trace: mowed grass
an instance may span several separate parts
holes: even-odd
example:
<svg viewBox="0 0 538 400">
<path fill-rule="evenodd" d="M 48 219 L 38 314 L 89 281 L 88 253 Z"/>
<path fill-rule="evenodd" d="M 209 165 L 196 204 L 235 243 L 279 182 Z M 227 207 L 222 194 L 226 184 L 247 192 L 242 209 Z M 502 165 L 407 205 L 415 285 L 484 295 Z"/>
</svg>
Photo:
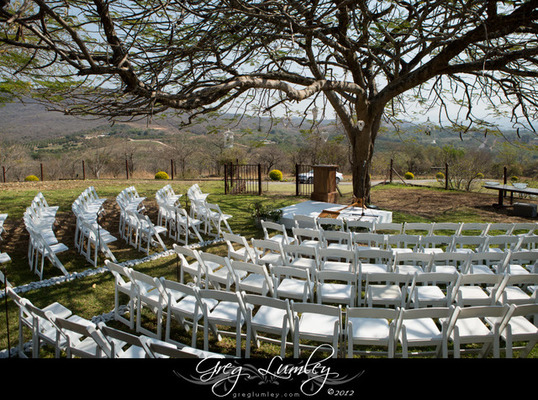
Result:
<svg viewBox="0 0 538 400">
<path fill-rule="evenodd" d="M 0 192 L 0 212 L 9 214 L 0 250 L 8 251 L 13 261 L 5 266 L 4 271 L 13 286 L 24 286 L 39 279 L 29 268 L 27 253 L 28 235 L 25 230 L 22 218 L 24 211 L 38 192 L 42 192 L 50 205 L 60 206 L 57 216 L 59 223 L 56 229 L 57 237 L 69 247 L 69 251 L 58 255 L 69 273 L 81 272 L 94 268 L 74 249 L 73 236 L 76 221 L 70 207 L 72 203 L 87 186 L 94 186 L 99 196 L 107 198 L 105 205 L 106 214 L 102 218 L 102 225 L 118 238 L 118 209 L 115 198 L 119 192 L 129 186 L 134 186 L 140 195 L 147 198 L 144 202 L 147 213 L 155 223 L 157 214 L 155 192 L 169 182 L 176 193 L 184 194 L 183 203 L 187 208 L 186 191 L 195 182 L 185 181 L 126 180 L 122 181 L 77 181 L 28 183 L 5 185 Z M 89 319 L 95 316 L 111 312 L 114 307 L 114 282 L 112 274 L 104 272 L 21 293 L 40 308 L 57 301 L 70 309 L 73 313 Z M 250 207 L 255 202 L 260 201 L 275 208 L 282 207 L 309 199 L 305 197 L 296 197 L 294 183 L 264 183 L 263 195 L 225 195 L 221 180 L 198 182 L 203 192 L 210 193 L 208 201 L 219 204 L 223 212 L 233 215 L 230 224 L 234 232 L 247 238 L 262 237 L 262 231 L 253 223 Z M 18 342 L 18 308 L 9 300 L 3 300 L 5 307 L 1 307 L 0 320 L 4 321 L 0 330 L 0 348 L 15 347 Z M 178 280 L 178 259 L 173 255 L 136 265 L 137 269 L 152 276 Z M 146 256 L 119 239 L 110 246 L 119 262 L 141 259 Z M 468 209 L 456 210 L 450 215 L 439 216 L 441 220 L 478 222 L 481 216 Z M 222 342 L 210 341 L 210 350 L 234 354 L 235 342 L 226 338 Z M 279 353 L 279 346 L 265 344 L 258 349 L 253 347 L 252 357 L 272 357 Z M 432 222 L 414 214 L 399 211 L 393 214 L 394 222 Z M 173 323 L 173 333 L 175 339 L 186 344 L 190 343 L 190 333 L 184 332 L 178 324 Z M 225 256 L 226 247 L 222 242 L 202 249 Z M 47 263 L 44 275 L 45 280 L 60 275 L 60 271 Z M 351 185 L 339 185 L 343 195 L 343 204 L 347 204 L 351 194 Z M 151 314 L 147 314 L 145 324 L 150 327 L 155 323 Z M 174 241 L 165 238 L 166 244 L 170 250 Z M 372 190 L 390 190 L 390 187 L 379 186 Z M 53 357 L 53 352 L 43 352 L 44 357 Z M 154 248 L 151 254 L 159 253 L 162 249 Z M 23 341 L 31 340 L 27 331 Z M 99 266 L 103 266 L 104 258 L 100 258 Z M 530 357 L 537 357 L 536 348 Z M 117 324 L 124 329 L 123 325 L 111 321 L 111 325 Z M 199 347 L 203 343 L 199 334 Z"/>
</svg>

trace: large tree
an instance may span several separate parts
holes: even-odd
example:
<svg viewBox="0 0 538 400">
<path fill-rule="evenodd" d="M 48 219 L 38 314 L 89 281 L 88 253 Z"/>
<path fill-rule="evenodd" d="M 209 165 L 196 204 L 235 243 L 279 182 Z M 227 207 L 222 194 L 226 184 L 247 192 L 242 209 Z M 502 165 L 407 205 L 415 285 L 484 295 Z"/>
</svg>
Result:
<svg viewBox="0 0 538 400">
<path fill-rule="evenodd" d="M 248 108 L 269 114 L 305 100 L 307 109 L 314 104 L 333 110 L 349 141 L 353 173 L 354 195 L 360 199 L 369 193 L 369 168 L 376 138 L 383 118 L 395 116 L 409 104 L 421 103 L 438 109 L 449 120 L 457 115 L 448 106 L 451 100 L 468 111 L 459 122 L 473 123 L 473 111 L 481 101 L 494 110 L 504 106 L 516 123 L 533 122 L 537 106 L 538 1 L 448 0 L 437 1 L 415 0 L 314 0 L 310 1 L 272 0 L 243 1 L 239 0 L 180 0 L 174 1 L 108 0 L 27 0 L 19 2 L 0 0 L 0 70 L 11 87 L 23 87 L 30 81 L 44 93 L 69 91 L 62 105 L 67 113 L 119 117 L 150 117 L 166 110 L 176 110 L 188 120 L 198 115 L 218 110 L 248 112 Z M 16 75 L 6 76 L 6 66 Z M 46 98 L 61 99 L 47 94 Z"/>
</svg>

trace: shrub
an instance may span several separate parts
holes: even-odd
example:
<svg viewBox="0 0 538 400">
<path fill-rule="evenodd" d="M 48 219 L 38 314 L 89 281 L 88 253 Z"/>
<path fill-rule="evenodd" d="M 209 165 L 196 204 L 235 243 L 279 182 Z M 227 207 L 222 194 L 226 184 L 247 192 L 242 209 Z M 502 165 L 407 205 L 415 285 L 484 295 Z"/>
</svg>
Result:
<svg viewBox="0 0 538 400">
<path fill-rule="evenodd" d="M 271 170 L 269 173 L 269 178 L 273 181 L 280 181 L 283 179 L 283 175 L 281 171 L 274 169 L 276 170 Z"/>
<path fill-rule="evenodd" d="M 169 178 L 168 174 L 167 173 L 163 171 L 160 171 L 155 174 L 155 179 L 162 180 L 168 180 Z"/>
<path fill-rule="evenodd" d="M 39 178 L 37 176 L 33 175 L 29 175 L 25 177 L 25 181 L 39 181 Z"/>
<path fill-rule="evenodd" d="M 513 182 L 516 182 L 520 179 L 516 176 L 513 176 L 509 179 Z"/>
<path fill-rule="evenodd" d="M 482 173 L 477 173 L 476 177 L 479 179 L 483 179 L 484 178 L 484 174 Z"/>
<path fill-rule="evenodd" d="M 410 180 L 414 179 L 414 174 L 410 172 L 406 172 L 404 176 L 406 180 L 407 179 Z"/>
<path fill-rule="evenodd" d="M 443 181 L 445 178 L 445 174 L 442 172 L 437 172 L 435 176 L 438 181 Z"/>
</svg>

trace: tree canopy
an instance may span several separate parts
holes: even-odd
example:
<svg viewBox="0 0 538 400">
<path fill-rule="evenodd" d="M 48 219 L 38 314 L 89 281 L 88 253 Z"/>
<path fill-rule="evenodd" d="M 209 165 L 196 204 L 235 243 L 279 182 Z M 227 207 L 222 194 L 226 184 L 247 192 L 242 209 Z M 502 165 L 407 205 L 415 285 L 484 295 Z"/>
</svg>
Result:
<svg viewBox="0 0 538 400">
<path fill-rule="evenodd" d="M 514 123 L 531 129 L 537 110 L 538 0 L 451 0 L 435 1 L 413 0 L 314 0 L 310 1 L 274 0 L 241 1 L 237 0 L 117 1 L 113 0 L 67 1 L 26 0 L 21 2 L 0 0 L 0 80 L 12 90 L 31 84 L 50 100 L 62 100 L 62 108 L 68 113 L 111 117 L 149 117 L 167 110 L 176 110 L 188 120 L 217 110 L 271 114 L 278 109 L 291 110 L 296 103 L 306 102 L 306 107 L 320 105 L 323 114 L 337 117 L 352 147 L 352 163 L 354 170 L 354 195 L 363 199 L 369 191 L 368 169 L 382 119 L 399 116 L 409 104 L 421 104 L 426 108 L 435 108 L 443 119 L 468 126 L 475 122 L 491 123 L 474 115 L 485 106 L 493 113 L 505 113 Z M 457 104 L 462 111 L 455 111 L 449 104 Z"/>
</svg>

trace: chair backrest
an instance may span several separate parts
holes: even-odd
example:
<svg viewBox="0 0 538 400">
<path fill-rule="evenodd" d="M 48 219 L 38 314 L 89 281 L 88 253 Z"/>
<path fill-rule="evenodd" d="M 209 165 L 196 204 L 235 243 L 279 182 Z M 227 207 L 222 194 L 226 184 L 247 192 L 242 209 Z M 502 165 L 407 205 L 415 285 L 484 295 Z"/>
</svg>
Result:
<svg viewBox="0 0 538 400">
<path fill-rule="evenodd" d="M 372 221 L 353 219 L 347 219 L 345 220 L 346 226 L 346 230 L 350 232 L 373 232 L 375 223 L 372 219 Z"/>
<path fill-rule="evenodd" d="M 401 234 L 403 230 L 403 223 L 387 222 L 378 222 L 380 223 L 375 223 L 374 228 L 375 232 L 380 233 Z"/>
<path fill-rule="evenodd" d="M 459 234 L 461 226 L 461 223 L 443 222 L 434 222 L 432 227 L 431 234 L 439 234 L 451 236 Z"/>
<path fill-rule="evenodd" d="M 460 235 L 483 236 L 486 234 L 489 228 L 490 224 L 488 223 L 462 223 L 460 229 L 459 233 Z"/>
<path fill-rule="evenodd" d="M 299 228 L 303 228 L 318 229 L 317 220 L 317 218 L 315 217 L 303 215 L 296 214 L 293 216 L 295 227 Z"/>
<path fill-rule="evenodd" d="M 350 251 L 353 246 L 353 237 L 352 232 L 335 230 L 336 231 L 328 230 L 324 230 L 322 233 L 322 238 L 323 244 L 326 248 L 332 244 L 346 246 Z"/>
<path fill-rule="evenodd" d="M 386 244 L 386 235 L 379 233 L 369 232 L 371 233 L 365 232 L 357 232 L 353 234 L 353 243 L 358 247 L 364 246 L 365 247 L 375 247 L 384 248 Z"/>
<path fill-rule="evenodd" d="M 343 219 L 324 217 L 318 217 L 317 220 L 317 224 L 318 228 L 325 230 L 332 231 L 343 231 L 345 228 L 345 224 Z"/>
<path fill-rule="evenodd" d="M 264 282 L 263 286 L 272 297 L 273 293 L 273 282 L 265 265 L 255 264 L 255 263 L 232 260 L 230 264 L 232 272 L 233 272 L 236 279 L 236 290 L 242 290 L 243 288 L 237 272 L 242 270 L 248 274 L 254 274 L 263 277 Z"/>
<path fill-rule="evenodd" d="M 132 269 L 123 266 L 113 262 L 109 260 L 105 260 L 105 265 L 110 271 L 113 275 L 118 283 L 125 285 L 127 283 L 132 281 L 131 273 Z"/>
<path fill-rule="evenodd" d="M 406 265 L 419 266 L 425 271 L 429 271 L 433 258 L 433 254 L 416 252 L 397 252 L 394 257 L 394 268 L 396 268 L 400 265 Z"/>
<path fill-rule="evenodd" d="M 426 236 L 431 234 L 431 232 L 433 224 L 432 223 L 424 222 L 426 223 L 418 222 L 404 222 L 402 233 L 411 234 L 419 234 L 423 236 Z"/>
</svg>

